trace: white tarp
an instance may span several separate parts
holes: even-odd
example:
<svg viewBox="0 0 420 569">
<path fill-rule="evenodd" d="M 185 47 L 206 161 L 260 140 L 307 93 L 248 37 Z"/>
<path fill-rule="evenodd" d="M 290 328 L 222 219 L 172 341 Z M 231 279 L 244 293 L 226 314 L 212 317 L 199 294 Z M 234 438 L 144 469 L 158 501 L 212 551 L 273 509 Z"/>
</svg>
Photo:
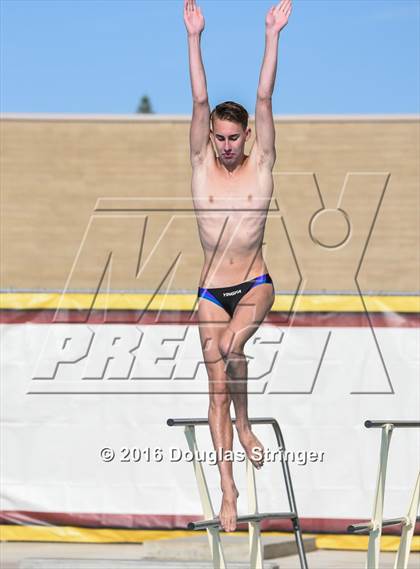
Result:
<svg viewBox="0 0 420 569">
<path fill-rule="evenodd" d="M 191 464 L 182 453 L 187 447 L 182 428 L 169 428 L 165 422 L 170 417 L 207 417 L 207 379 L 202 359 L 197 326 L 175 325 L 123 325 L 43 324 L 27 323 L 2 325 L 3 356 L 1 373 L 2 509 L 8 511 L 201 515 L 200 503 Z M 244 349 L 249 357 L 249 416 L 276 417 L 282 429 L 287 449 L 298 453 L 290 464 L 299 515 L 303 518 L 370 518 L 380 448 L 380 429 L 367 430 L 363 425 L 365 419 L 416 420 L 420 408 L 418 328 L 377 328 L 373 336 L 371 328 L 284 328 L 264 324 Z M 391 441 L 384 513 L 387 517 L 400 516 L 406 511 L 419 466 L 419 429 L 396 429 Z M 257 475 L 260 511 L 288 509 L 279 460 L 267 463 Z M 247 510 L 244 462 L 233 465 L 240 493 L 239 512 Z M 220 495 L 217 467 L 204 464 L 216 509 L 219 505 Z M 255 427 L 267 448 L 278 448 L 270 427 Z M 200 448 L 212 450 L 208 427 L 197 429 Z M 108 463 L 101 458 L 101 448 L 112 448 L 116 457 Z M 305 450 L 319 453 L 317 461 L 304 463 Z"/>
</svg>

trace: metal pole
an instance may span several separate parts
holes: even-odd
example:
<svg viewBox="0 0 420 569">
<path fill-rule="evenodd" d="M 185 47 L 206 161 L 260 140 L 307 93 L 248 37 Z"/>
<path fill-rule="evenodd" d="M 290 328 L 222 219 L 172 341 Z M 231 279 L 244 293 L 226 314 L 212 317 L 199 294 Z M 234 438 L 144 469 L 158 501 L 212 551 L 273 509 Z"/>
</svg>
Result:
<svg viewBox="0 0 420 569">
<path fill-rule="evenodd" d="M 195 459 L 198 449 L 195 434 L 195 427 L 189 425 L 185 427 L 185 434 L 189 448 L 193 455 L 193 465 L 199 491 L 203 511 L 205 518 L 214 518 L 214 512 L 203 468 L 201 463 Z M 226 569 L 226 564 L 218 527 L 207 527 L 207 533 L 212 556 L 214 569 Z"/>
<path fill-rule="evenodd" d="M 379 569 L 380 541 L 382 530 L 382 525 L 385 485 L 387 464 L 389 447 L 393 429 L 393 425 L 386 423 L 382 427 L 379 470 L 378 471 L 376 490 L 372 518 L 371 522 L 373 526 L 369 534 L 368 548 L 366 564 L 366 569 Z"/>
<path fill-rule="evenodd" d="M 300 563 L 302 569 L 308 569 L 307 561 L 305 552 L 303 542 L 297 510 L 293 489 L 289 467 L 287 461 L 281 460 L 282 466 L 289 506 L 292 512 L 295 512 L 296 516 L 292 519 L 293 527 Z M 280 427 L 277 421 L 273 419 L 272 424 L 276 436 L 277 442 L 282 451 L 286 450 Z"/>
<path fill-rule="evenodd" d="M 394 569 L 406 569 L 408 565 L 408 561 L 412 539 L 415 530 L 416 518 L 420 500 L 420 472 L 419 472 L 409 508 L 404 525 L 403 525 L 400 543 L 395 562 Z"/>
<path fill-rule="evenodd" d="M 263 569 L 263 552 L 261 540 L 260 525 L 260 521 L 248 521 L 249 537 L 250 559 L 251 567 L 257 569 Z M 257 493 L 254 467 L 251 461 L 247 458 L 246 464 L 248 489 L 248 502 L 249 512 L 252 514 L 258 514 L 258 510 Z"/>
</svg>

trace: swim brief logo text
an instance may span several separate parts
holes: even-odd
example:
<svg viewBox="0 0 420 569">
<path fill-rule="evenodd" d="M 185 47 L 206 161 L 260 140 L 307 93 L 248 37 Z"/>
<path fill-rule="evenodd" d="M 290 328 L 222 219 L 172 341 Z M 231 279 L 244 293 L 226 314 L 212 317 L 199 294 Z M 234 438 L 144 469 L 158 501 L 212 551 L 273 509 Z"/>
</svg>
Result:
<svg viewBox="0 0 420 569">
<path fill-rule="evenodd" d="M 230 292 L 225 292 L 224 291 L 223 296 L 231 296 L 241 293 L 241 289 L 237 289 L 237 290 Z"/>
</svg>

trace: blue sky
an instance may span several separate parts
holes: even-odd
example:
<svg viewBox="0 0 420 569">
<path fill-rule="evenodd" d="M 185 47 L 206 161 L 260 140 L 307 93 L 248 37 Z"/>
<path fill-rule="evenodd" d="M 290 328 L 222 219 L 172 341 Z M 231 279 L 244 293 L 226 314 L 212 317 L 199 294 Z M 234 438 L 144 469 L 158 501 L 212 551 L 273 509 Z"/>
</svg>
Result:
<svg viewBox="0 0 420 569">
<path fill-rule="evenodd" d="M 190 114 L 191 106 L 187 59 L 187 47 L 181 0 L 1 0 L 1 111 L 24 113 L 134 113 L 141 94 L 149 94 L 156 112 L 167 114 Z M 415 0 L 295 0 L 289 23 L 280 38 L 278 75 L 273 104 L 275 114 L 345 114 L 420 113 L 420 1 Z M 202 0 L 201 5 L 207 21 L 202 41 L 211 105 L 230 99 L 240 102 L 253 112 L 260 65 L 263 52 L 265 12 L 274 3 L 263 0 Z"/>
</svg>

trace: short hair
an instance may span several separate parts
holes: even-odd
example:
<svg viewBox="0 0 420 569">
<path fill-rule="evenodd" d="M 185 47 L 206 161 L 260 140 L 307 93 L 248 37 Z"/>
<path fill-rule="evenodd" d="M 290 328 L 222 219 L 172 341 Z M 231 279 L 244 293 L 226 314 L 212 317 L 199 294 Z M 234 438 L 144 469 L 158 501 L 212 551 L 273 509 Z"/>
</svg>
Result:
<svg viewBox="0 0 420 569">
<path fill-rule="evenodd" d="M 248 125 L 248 112 L 241 104 L 230 101 L 226 101 L 216 106 L 211 113 L 210 118 L 213 125 L 214 116 L 215 117 L 221 120 L 227 120 L 233 122 L 240 123 L 245 131 Z"/>
</svg>

